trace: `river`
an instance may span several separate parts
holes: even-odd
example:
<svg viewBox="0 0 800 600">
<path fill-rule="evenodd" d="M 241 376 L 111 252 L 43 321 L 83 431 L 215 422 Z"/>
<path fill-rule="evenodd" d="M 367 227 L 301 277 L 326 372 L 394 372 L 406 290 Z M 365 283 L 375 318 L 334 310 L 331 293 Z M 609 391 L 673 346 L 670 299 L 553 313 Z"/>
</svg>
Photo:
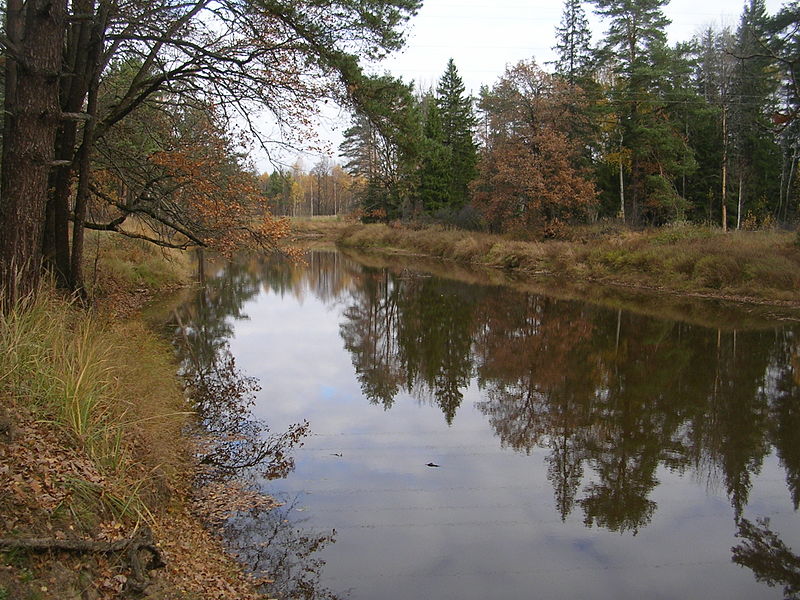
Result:
<svg viewBox="0 0 800 600">
<path fill-rule="evenodd" d="M 707 303 L 667 302 L 658 297 L 640 299 L 640 310 L 624 299 L 590 303 L 552 283 L 537 288 L 440 263 L 434 269 L 405 259 L 366 259 L 330 251 L 313 251 L 301 265 L 278 258 L 251 257 L 204 267 L 205 287 L 179 311 L 196 356 L 205 361 L 235 358 L 229 367 L 251 384 L 253 417 L 266 421 L 274 433 L 307 420 L 310 428 L 289 475 L 271 480 L 254 472 L 252 482 L 285 504 L 272 512 L 233 518 L 226 529 L 229 542 L 256 572 L 273 580 L 269 597 L 404 600 L 699 598 L 781 598 L 800 588 L 800 534 L 800 330 L 795 322 Z"/>
</svg>

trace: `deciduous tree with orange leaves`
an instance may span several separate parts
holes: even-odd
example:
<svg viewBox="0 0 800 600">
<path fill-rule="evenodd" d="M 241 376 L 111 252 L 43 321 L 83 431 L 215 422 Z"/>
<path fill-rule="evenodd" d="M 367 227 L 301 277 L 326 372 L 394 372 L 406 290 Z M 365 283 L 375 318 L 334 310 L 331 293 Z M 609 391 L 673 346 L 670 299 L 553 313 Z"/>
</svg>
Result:
<svg viewBox="0 0 800 600">
<path fill-rule="evenodd" d="M 521 62 L 507 70 L 491 91 L 484 91 L 479 105 L 486 115 L 488 127 L 484 133 L 483 150 L 478 167 L 478 177 L 473 186 L 473 200 L 491 229 L 497 231 L 527 232 L 533 234 L 557 235 L 562 224 L 586 218 L 596 203 L 596 190 L 579 165 L 580 149 L 576 141 L 567 134 L 574 129 L 577 111 L 571 109 L 580 98 L 579 89 L 543 71 L 533 62 Z"/>
</svg>

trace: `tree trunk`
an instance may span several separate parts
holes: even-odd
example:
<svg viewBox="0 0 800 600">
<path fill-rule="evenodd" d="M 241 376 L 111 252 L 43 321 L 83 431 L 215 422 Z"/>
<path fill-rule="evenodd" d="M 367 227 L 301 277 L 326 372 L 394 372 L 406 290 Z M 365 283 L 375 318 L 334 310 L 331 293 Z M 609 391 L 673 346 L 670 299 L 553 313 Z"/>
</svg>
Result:
<svg viewBox="0 0 800 600">
<path fill-rule="evenodd" d="M 16 96 L 17 64 L 15 60 L 7 59 L 5 67 L 4 113 L 5 117 L 3 123 L 3 139 L 7 141 L 10 137 L 11 128 L 13 124 L 14 109 L 13 103 Z M 7 3 L 5 24 L 6 34 L 12 44 L 19 45 L 21 40 L 21 34 L 22 20 L 21 16 L 23 0 L 8 0 Z M 3 143 L 2 165 L 6 163 L 6 155 L 9 143 Z"/>
<path fill-rule="evenodd" d="M 787 178 L 784 210 L 783 221 L 787 222 L 789 217 L 789 213 L 791 198 L 793 179 L 796 167 L 798 155 L 798 147 L 795 145 L 790 165 L 789 173 Z"/>
<path fill-rule="evenodd" d="M 736 229 L 739 230 L 741 229 L 741 218 L 743 199 L 743 183 L 741 173 L 740 175 L 738 191 L 737 216 L 737 220 Z"/>
<path fill-rule="evenodd" d="M 59 71 L 61 66 L 66 0 L 27 0 L 19 16 L 20 22 L 14 23 L 15 16 L 8 13 L 10 30 L 20 32 L 20 38 L 8 59 L 16 63 L 16 90 L 9 90 L 13 96 L 5 98 L 11 114 L 11 121 L 4 144 L 4 159 L 0 184 L 0 282 L 3 288 L 2 295 L 6 308 L 24 296 L 36 292 L 41 277 L 42 237 L 49 175 L 54 157 L 54 144 L 61 117 L 59 98 Z"/>
<path fill-rule="evenodd" d="M 52 192 L 48 201 L 47 218 L 43 251 L 45 260 L 55 272 L 60 287 L 71 287 L 72 276 L 70 262 L 69 231 L 71 184 L 75 167 L 76 151 L 76 144 L 78 137 L 78 121 L 73 119 L 63 122 L 59 130 L 56 143 L 56 159 L 60 161 L 69 161 L 69 164 L 57 167 L 52 178 Z M 68 36 L 64 70 L 70 77 L 62 79 L 61 102 L 62 111 L 66 113 L 80 113 L 85 101 L 91 75 L 94 70 L 90 62 L 90 47 L 92 31 L 94 24 L 92 20 L 83 20 L 71 26 Z M 94 14 L 94 0 L 73 0 L 73 12 L 84 15 Z"/>
<path fill-rule="evenodd" d="M 722 172 L 721 195 L 722 221 L 722 226 L 723 232 L 727 232 L 727 206 L 726 202 L 727 198 L 727 179 L 728 157 L 727 130 L 727 107 L 723 107 L 722 119 L 723 137 L 723 149 Z"/>
<path fill-rule="evenodd" d="M 78 155 L 78 185 L 75 202 L 69 284 L 72 290 L 85 294 L 83 273 L 84 227 L 88 203 L 91 174 L 91 157 L 94 146 L 98 107 L 98 99 L 100 83 L 100 65 L 108 16 L 108 8 L 104 5 L 100 10 L 92 26 L 91 33 L 87 48 L 87 59 L 85 69 L 87 85 L 85 89 L 88 93 L 86 112 L 89 118 L 85 123 L 83 130 L 83 138 Z M 87 8 L 93 9 L 94 2 L 89 0 Z"/>
<path fill-rule="evenodd" d="M 624 177 L 623 168 L 623 136 L 620 129 L 619 152 L 619 186 L 620 206 L 619 217 L 624 223 L 626 214 L 625 209 Z"/>
</svg>

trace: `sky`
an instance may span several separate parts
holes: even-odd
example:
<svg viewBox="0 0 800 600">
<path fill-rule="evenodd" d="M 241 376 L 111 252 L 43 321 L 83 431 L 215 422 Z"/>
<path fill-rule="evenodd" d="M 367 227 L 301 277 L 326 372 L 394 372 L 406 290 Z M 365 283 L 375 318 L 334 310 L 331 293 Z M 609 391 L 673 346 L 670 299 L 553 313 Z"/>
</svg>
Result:
<svg viewBox="0 0 800 600">
<path fill-rule="evenodd" d="M 468 90 L 476 94 L 482 84 L 492 85 L 503 72 L 506 65 L 533 58 L 542 66 L 554 59 L 555 31 L 560 22 L 563 9 L 563 0 L 424 0 L 424 6 L 408 25 L 407 48 L 379 66 L 406 80 L 413 80 L 425 88 L 435 85 L 445 68 L 448 58 L 453 58 Z M 687 41 L 708 25 L 729 25 L 736 28 L 745 0 L 672 0 L 663 10 L 672 22 L 667 32 L 669 42 Z M 595 43 L 602 39 L 607 27 L 601 18 L 594 14 L 592 5 L 584 3 Z M 767 9 L 772 14 L 781 7 L 781 0 L 766 0 Z"/>
<path fill-rule="evenodd" d="M 564 0 L 423 0 L 423 6 L 407 25 L 407 44 L 403 50 L 369 69 L 374 73 L 390 72 L 408 82 L 414 81 L 419 88 L 428 89 L 435 86 L 449 59 L 453 58 L 468 92 L 477 95 L 481 85 L 493 85 L 508 65 L 532 58 L 548 70 L 547 62 L 554 60 L 555 30 L 560 23 Z M 667 31 L 669 44 L 687 41 L 710 25 L 736 28 L 745 0 L 672 0 L 663 10 L 672 22 Z M 319 136 L 328 142 L 334 157 L 349 119 L 349 115 L 328 105 L 318 127 Z M 593 12 L 593 5 L 584 3 L 595 45 L 604 35 L 608 25 Z M 767 11 L 773 15 L 785 3 L 780 0 L 766 0 Z M 320 157 L 309 154 L 301 160 L 305 168 L 309 170 Z"/>
</svg>

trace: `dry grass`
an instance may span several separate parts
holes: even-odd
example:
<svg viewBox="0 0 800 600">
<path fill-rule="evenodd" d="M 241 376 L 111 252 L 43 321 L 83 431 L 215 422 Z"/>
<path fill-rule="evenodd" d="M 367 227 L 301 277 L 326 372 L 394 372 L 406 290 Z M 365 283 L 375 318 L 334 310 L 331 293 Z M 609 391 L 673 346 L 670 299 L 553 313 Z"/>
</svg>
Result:
<svg viewBox="0 0 800 600">
<path fill-rule="evenodd" d="M 158 247 L 151 243 L 108 232 L 88 231 L 85 248 L 84 275 L 89 294 L 100 297 L 122 290 L 142 289 L 159 290 L 182 284 L 188 277 L 191 270 L 189 253 L 178 250 Z"/>
<path fill-rule="evenodd" d="M 636 232 L 606 225 L 577 228 L 569 232 L 569 239 L 538 242 L 517 241 L 497 236 L 432 227 L 417 229 L 383 225 L 351 225 L 332 230 L 338 242 L 346 247 L 422 254 L 476 264 L 567 277 L 571 279 L 667 290 L 681 293 L 755 299 L 761 301 L 800 302 L 800 248 L 793 233 L 769 231 L 723 233 L 713 228 L 686 225 L 641 232 Z"/>
<path fill-rule="evenodd" d="M 68 437 L 71 447 L 84 455 L 102 479 L 102 490 L 98 490 L 99 514 L 119 519 L 148 520 L 150 511 L 147 502 L 168 493 L 164 483 L 186 468 L 181 459 L 188 447 L 180 448 L 181 431 L 189 415 L 176 377 L 171 348 L 136 323 L 110 324 L 101 322 L 93 315 L 44 290 L 36 298 L 22 303 L 0 319 L 0 394 L 29 409 L 35 420 L 46 423 Z M 89 499 L 97 481 L 74 481 L 72 486 L 84 493 L 75 496 Z"/>
</svg>

